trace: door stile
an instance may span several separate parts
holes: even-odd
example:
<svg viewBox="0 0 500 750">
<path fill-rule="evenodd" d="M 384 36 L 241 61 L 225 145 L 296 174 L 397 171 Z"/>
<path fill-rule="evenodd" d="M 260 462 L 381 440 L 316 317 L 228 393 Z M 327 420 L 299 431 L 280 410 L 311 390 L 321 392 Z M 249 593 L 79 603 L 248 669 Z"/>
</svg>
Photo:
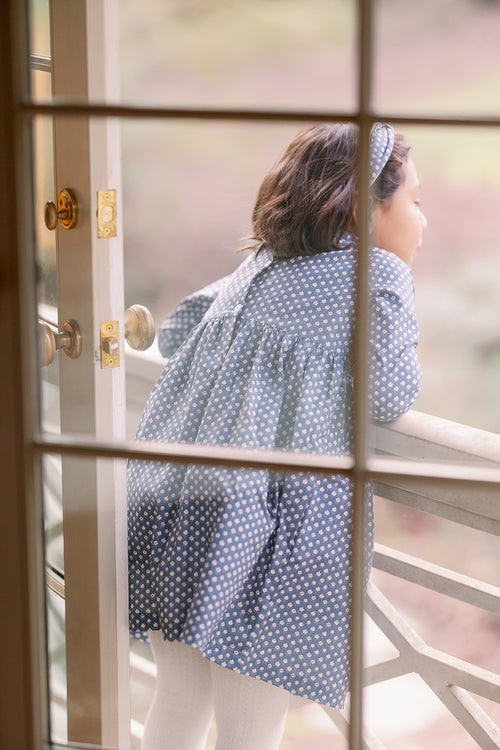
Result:
<svg viewBox="0 0 500 750">
<path fill-rule="evenodd" d="M 68 230 L 57 227 L 58 325 L 71 318 L 77 321 L 83 334 L 82 354 L 77 360 L 59 354 L 61 423 L 61 433 L 90 434 L 103 441 L 125 437 L 125 381 L 123 339 L 123 261 L 121 209 L 121 163 L 119 123 L 115 121 L 58 116 L 54 118 L 54 164 L 56 193 L 65 187 L 74 190 L 79 204 L 78 226 Z M 68 736 L 69 741 L 128 748 L 130 733 L 128 686 L 128 644 L 126 578 L 126 513 L 124 464 L 120 461 L 63 457 L 62 476 L 66 617 Z M 71 3 L 51 0 L 51 28 L 54 96 L 87 102 L 108 101 L 117 96 L 118 62 L 117 38 L 118 16 L 116 3 L 79 0 Z M 117 236 L 97 238 L 97 192 L 116 189 Z M 101 323 L 116 321 L 119 326 L 120 367 L 103 368 L 101 364 Z M 114 24 L 115 33 L 106 33 L 110 24 Z"/>
</svg>

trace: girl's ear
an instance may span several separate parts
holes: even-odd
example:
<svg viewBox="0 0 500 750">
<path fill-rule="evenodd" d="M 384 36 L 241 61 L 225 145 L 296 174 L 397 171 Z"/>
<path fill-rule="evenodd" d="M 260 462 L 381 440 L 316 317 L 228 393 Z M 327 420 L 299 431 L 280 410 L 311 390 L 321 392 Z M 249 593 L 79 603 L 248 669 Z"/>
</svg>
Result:
<svg viewBox="0 0 500 750">
<path fill-rule="evenodd" d="M 349 230 L 355 233 L 357 232 L 359 213 L 359 203 L 358 199 L 356 199 L 353 210 L 349 227 Z M 383 205 L 376 202 L 370 195 L 369 212 L 370 210 L 369 219 L 369 228 L 370 234 L 373 230 L 374 214 L 379 206 Z"/>
</svg>

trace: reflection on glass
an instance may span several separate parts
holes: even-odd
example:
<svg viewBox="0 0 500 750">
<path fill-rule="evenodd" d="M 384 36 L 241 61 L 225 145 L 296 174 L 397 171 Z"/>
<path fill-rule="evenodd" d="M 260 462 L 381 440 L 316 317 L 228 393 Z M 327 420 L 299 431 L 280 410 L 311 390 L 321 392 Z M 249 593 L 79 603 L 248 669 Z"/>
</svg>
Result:
<svg viewBox="0 0 500 750">
<path fill-rule="evenodd" d="M 256 107 L 267 106 L 299 109 L 352 108 L 355 102 L 356 73 L 353 61 L 355 4 L 336 0 L 279 0 L 258 0 L 250 4 L 239 0 L 229 0 L 225 2 L 174 0 L 167 2 L 148 0 L 140 5 L 129 1 L 120 3 L 121 61 L 121 97 L 128 102 L 203 106 Z"/>
<path fill-rule="evenodd" d="M 376 38 L 374 61 L 374 100 L 377 110 L 416 114 L 437 113 L 460 115 L 499 114 L 500 52 L 497 41 L 500 24 L 500 6 L 495 2 L 442 0 L 438 3 L 428 0 L 417 3 L 395 3 L 390 0 L 374 3 Z"/>
<path fill-rule="evenodd" d="M 58 332 L 57 294 L 56 239 L 55 233 L 48 230 L 44 221 L 44 206 L 47 201 L 54 199 L 53 135 L 51 119 L 47 118 L 35 118 L 32 125 L 33 143 L 33 180 L 35 244 L 36 285 L 38 316 L 40 323 L 46 326 L 52 331 Z M 50 432 L 58 432 L 60 427 L 59 392 L 59 372 L 57 355 L 52 362 L 40 368 L 42 419 L 43 428 Z M 51 78 L 45 73 L 37 72 L 33 75 L 43 89 Z M 48 356 L 48 348 L 43 346 L 41 336 L 41 348 Z"/>
<path fill-rule="evenodd" d="M 36 118 L 33 122 L 33 165 L 34 215 L 36 250 L 37 278 L 37 296 L 40 304 L 48 307 L 57 308 L 56 250 L 56 233 L 48 230 L 44 220 L 44 206 L 46 202 L 54 200 L 54 192 L 53 132 L 51 120 L 47 118 Z M 44 84 L 46 77 L 44 73 L 39 73 Z"/>
<path fill-rule="evenodd" d="M 496 732 L 500 717 L 500 692 L 497 687 L 500 664 L 498 657 L 500 614 L 498 608 L 498 535 L 500 531 L 495 515 L 497 500 L 494 493 L 483 497 L 479 506 L 475 489 L 458 500 L 456 491 L 427 483 L 415 486 L 410 493 L 379 486 L 375 500 L 375 555 L 367 606 L 366 631 L 366 664 L 374 667 L 365 694 L 365 722 L 387 748 L 412 746 L 441 750 L 444 736 L 450 746 L 488 745 L 487 731 Z M 469 733 L 474 723 L 468 713 L 482 710 L 487 714 L 482 721 L 483 733 L 472 738 Z M 485 684 L 474 690 L 470 677 L 480 675 Z M 464 515 L 463 506 L 473 508 L 478 514 Z M 485 594 L 488 587 L 496 602 Z"/>
<path fill-rule="evenodd" d="M 66 695 L 66 662 L 65 639 L 64 572 L 63 513 L 60 458 L 53 456 L 45 456 L 43 463 L 43 491 L 47 590 L 46 604 L 47 608 L 49 686 L 49 695 L 52 737 L 53 741 L 63 741 L 67 740 Z"/>
</svg>

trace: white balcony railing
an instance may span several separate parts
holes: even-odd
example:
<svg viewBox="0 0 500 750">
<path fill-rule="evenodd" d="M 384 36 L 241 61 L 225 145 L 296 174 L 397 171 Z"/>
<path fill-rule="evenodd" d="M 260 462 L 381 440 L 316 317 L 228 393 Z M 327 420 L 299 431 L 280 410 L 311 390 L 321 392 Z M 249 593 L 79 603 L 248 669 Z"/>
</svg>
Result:
<svg viewBox="0 0 500 750">
<path fill-rule="evenodd" d="M 391 646 L 391 655 L 373 662 L 365 671 L 366 686 L 382 685 L 405 675 L 417 675 L 438 700 L 445 711 L 456 719 L 473 744 L 460 747 L 500 748 L 500 732 L 491 715 L 500 716 L 500 677 L 496 670 L 478 666 L 462 658 L 427 644 L 417 629 L 373 582 L 369 586 L 366 605 L 367 616 Z M 500 436 L 416 412 L 410 412 L 394 424 L 377 426 L 374 431 L 375 450 L 381 455 L 416 460 L 446 461 L 458 465 L 491 466 L 500 464 Z M 375 485 L 375 495 L 399 507 L 408 508 L 493 536 L 500 537 L 500 487 L 485 485 L 476 492 L 443 481 L 392 479 Z M 498 586 L 425 559 L 421 556 L 392 548 L 377 541 L 374 556 L 374 576 L 391 577 L 402 590 L 413 585 L 445 597 L 445 601 L 464 603 L 493 616 L 497 637 L 497 648 L 500 653 L 500 590 Z M 147 396 L 163 364 L 157 353 L 146 355 L 131 353 L 127 357 L 127 381 L 129 429 L 132 433 Z M 141 736 L 145 710 L 154 686 L 155 668 L 150 659 L 134 650 L 131 655 L 132 681 L 141 697 L 140 706 L 133 708 L 132 735 L 137 738 Z M 325 713 L 341 733 L 347 734 L 347 713 L 324 707 Z M 365 747 L 370 750 L 383 750 L 386 746 L 367 725 L 365 733 Z M 53 588 L 59 587 L 59 599 L 65 590 L 60 576 L 53 569 L 48 575 Z M 54 703 L 64 704 L 64 692 L 52 692 Z M 420 747 L 444 747 L 430 742 Z M 58 520 L 54 512 L 51 523 L 56 528 Z M 461 624 L 458 619 L 453 626 L 460 630 Z M 55 648 L 60 648 L 60 641 L 54 640 Z M 62 614 L 55 612 L 60 623 Z"/>
</svg>

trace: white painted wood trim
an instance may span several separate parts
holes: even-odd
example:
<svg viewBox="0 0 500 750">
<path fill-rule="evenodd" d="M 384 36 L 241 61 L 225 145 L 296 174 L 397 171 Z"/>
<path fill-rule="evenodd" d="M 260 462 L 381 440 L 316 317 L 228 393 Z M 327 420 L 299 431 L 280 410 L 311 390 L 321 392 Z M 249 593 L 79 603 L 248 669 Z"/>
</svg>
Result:
<svg viewBox="0 0 500 750">
<path fill-rule="evenodd" d="M 77 228 L 68 231 L 58 226 L 58 321 L 75 318 L 83 333 L 82 357 L 72 361 L 59 352 L 61 417 L 61 433 L 89 434 L 104 440 L 121 439 L 125 434 L 125 392 L 123 322 L 124 313 L 121 190 L 121 162 L 119 122 L 103 118 L 89 119 L 85 116 L 76 118 L 54 117 L 55 192 L 69 186 L 77 194 L 80 214 Z M 123 461 L 63 457 L 63 493 L 68 683 L 68 734 L 70 741 L 128 748 L 130 739 L 128 657 L 125 471 Z M 118 0 L 73 0 L 51 0 L 53 94 L 89 103 L 93 101 L 110 102 L 118 99 Z M 97 237 L 97 190 L 117 190 L 117 237 L 101 239 Z M 100 323 L 110 321 L 119 321 L 122 367 L 102 370 L 100 359 Z"/>
</svg>

